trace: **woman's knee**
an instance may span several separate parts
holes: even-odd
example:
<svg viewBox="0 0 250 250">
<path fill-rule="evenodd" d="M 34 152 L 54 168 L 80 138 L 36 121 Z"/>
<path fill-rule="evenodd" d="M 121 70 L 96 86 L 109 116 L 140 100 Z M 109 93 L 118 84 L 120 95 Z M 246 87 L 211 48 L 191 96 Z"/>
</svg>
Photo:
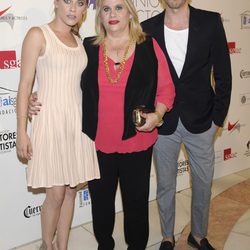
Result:
<svg viewBox="0 0 250 250">
<path fill-rule="evenodd" d="M 77 191 L 77 190 L 76 188 L 72 188 L 68 186 L 67 186 L 65 190 L 65 198 L 63 199 L 71 200 L 75 200 L 76 195 Z"/>
<path fill-rule="evenodd" d="M 65 196 L 66 191 L 65 188 L 66 187 L 51 187 L 53 188 L 48 188 L 46 191 L 46 201 L 51 205 L 54 207 L 58 207 L 62 206 Z"/>
</svg>

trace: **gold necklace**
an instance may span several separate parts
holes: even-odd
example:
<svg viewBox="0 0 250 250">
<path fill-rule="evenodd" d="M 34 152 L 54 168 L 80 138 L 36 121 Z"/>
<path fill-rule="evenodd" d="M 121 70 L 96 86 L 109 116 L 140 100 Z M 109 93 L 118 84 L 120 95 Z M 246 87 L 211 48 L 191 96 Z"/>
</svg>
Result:
<svg viewBox="0 0 250 250">
<path fill-rule="evenodd" d="M 121 76 L 121 74 L 124 68 L 126 61 L 127 56 L 131 45 L 132 43 L 132 41 L 130 40 L 128 45 L 125 50 L 121 61 L 119 65 L 118 71 L 116 76 L 115 79 L 112 79 L 110 73 L 108 62 L 107 50 L 105 42 L 104 43 L 103 49 L 104 63 L 106 76 L 108 80 L 111 84 L 116 84 L 119 80 Z"/>
</svg>

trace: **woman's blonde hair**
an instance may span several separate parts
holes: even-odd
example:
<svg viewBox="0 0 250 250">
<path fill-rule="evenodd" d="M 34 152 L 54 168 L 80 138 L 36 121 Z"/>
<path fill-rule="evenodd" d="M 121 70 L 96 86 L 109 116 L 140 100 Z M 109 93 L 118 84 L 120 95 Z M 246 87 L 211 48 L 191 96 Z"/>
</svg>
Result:
<svg viewBox="0 0 250 250">
<path fill-rule="evenodd" d="M 82 16 L 81 20 L 75 25 L 71 28 L 71 32 L 75 35 L 79 37 L 80 37 L 80 35 L 79 31 L 82 24 L 86 19 L 87 17 L 87 11 L 89 3 L 89 0 L 85 0 L 86 2 L 86 9 L 83 15 Z M 57 11 L 56 7 L 55 6 L 54 10 L 55 16 Z"/>
<path fill-rule="evenodd" d="M 71 28 L 71 32 L 75 35 L 79 37 L 80 37 L 80 35 L 79 31 L 82 24 L 86 19 L 87 15 L 87 8 L 81 19 L 78 23 Z"/>
<path fill-rule="evenodd" d="M 139 44 L 143 42 L 146 38 L 146 35 L 142 30 L 136 10 L 134 5 L 132 1 L 130 0 L 123 0 L 126 7 L 127 7 L 131 17 L 129 24 L 129 35 L 132 40 Z M 100 14 L 102 6 L 102 2 L 105 0 L 96 0 L 96 7 L 95 24 L 96 38 L 95 38 L 93 43 L 95 44 L 99 44 L 103 43 L 106 36 L 106 31 L 100 19 Z"/>
</svg>

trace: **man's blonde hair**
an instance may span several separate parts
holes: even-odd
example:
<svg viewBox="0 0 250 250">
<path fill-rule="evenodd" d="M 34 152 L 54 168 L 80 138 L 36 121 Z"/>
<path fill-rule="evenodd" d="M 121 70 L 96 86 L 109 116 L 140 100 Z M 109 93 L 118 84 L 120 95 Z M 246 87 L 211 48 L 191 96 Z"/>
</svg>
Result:
<svg viewBox="0 0 250 250">
<path fill-rule="evenodd" d="M 166 9 L 167 5 L 165 0 L 159 0 L 159 2 L 162 8 L 165 9 Z"/>
</svg>

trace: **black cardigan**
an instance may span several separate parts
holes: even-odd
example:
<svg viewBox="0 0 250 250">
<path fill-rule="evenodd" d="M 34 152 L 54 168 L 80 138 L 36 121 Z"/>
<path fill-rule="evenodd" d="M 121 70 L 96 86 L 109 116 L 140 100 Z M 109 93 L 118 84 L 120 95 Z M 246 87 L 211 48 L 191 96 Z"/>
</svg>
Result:
<svg viewBox="0 0 250 250">
<path fill-rule="evenodd" d="M 134 108 L 139 105 L 144 105 L 153 112 L 157 87 L 158 69 L 158 64 L 153 45 L 153 41 L 151 37 L 147 37 L 145 41 L 140 44 L 136 44 L 135 54 L 134 59 L 125 90 L 124 119 L 124 129 L 122 139 L 124 140 L 134 136 L 136 134 L 136 130 L 132 120 L 132 113 Z M 98 120 L 98 104 L 99 98 L 98 75 L 99 45 L 92 45 L 93 37 L 84 39 L 83 45 L 84 45 L 88 58 L 88 63 L 86 69 L 83 71 L 81 79 L 81 86 L 83 94 L 82 108 L 83 112 L 82 125 L 82 131 L 86 134 L 93 140 L 95 140 Z"/>
</svg>

